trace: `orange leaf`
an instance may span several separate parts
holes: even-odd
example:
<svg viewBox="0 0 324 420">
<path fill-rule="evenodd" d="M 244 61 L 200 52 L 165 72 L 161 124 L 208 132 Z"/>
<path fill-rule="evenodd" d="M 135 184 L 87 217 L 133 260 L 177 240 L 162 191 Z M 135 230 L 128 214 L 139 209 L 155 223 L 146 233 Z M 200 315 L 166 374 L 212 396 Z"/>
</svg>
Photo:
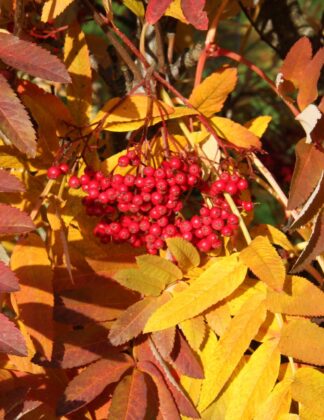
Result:
<svg viewBox="0 0 324 420">
<path fill-rule="evenodd" d="M 0 262 L 0 293 L 4 293 L 11 292 L 19 290 L 19 287 L 18 280 L 15 274 L 1 261 Z"/>
<path fill-rule="evenodd" d="M 14 323 L 8 319 L 4 314 L 0 314 L 0 352 L 22 356 L 27 356 L 27 350 L 25 342 L 21 333 Z"/>
<path fill-rule="evenodd" d="M 24 186 L 18 178 L 12 175 L 7 171 L 0 169 L 0 192 L 22 192 L 26 191 Z"/>
<path fill-rule="evenodd" d="M 112 396 L 112 402 L 109 411 L 109 420 L 137 420 L 144 419 L 145 417 L 147 406 L 147 397 L 150 391 L 147 388 L 146 377 L 145 379 L 146 374 L 136 369 L 134 369 L 131 375 L 125 376 L 118 384 Z"/>
<path fill-rule="evenodd" d="M 174 346 L 176 329 L 175 327 L 170 327 L 170 328 L 152 333 L 151 337 L 153 341 L 159 352 L 163 358 L 168 358 Z"/>
<path fill-rule="evenodd" d="M 133 366 L 133 361 L 128 355 L 122 354 L 115 355 L 110 359 L 103 359 L 96 362 L 89 366 L 78 375 L 79 376 L 74 377 L 67 387 L 57 406 L 57 415 L 62 416 L 75 411 L 79 409 L 94 399 L 110 384 L 119 381 L 120 377 L 131 367 Z"/>
</svg>

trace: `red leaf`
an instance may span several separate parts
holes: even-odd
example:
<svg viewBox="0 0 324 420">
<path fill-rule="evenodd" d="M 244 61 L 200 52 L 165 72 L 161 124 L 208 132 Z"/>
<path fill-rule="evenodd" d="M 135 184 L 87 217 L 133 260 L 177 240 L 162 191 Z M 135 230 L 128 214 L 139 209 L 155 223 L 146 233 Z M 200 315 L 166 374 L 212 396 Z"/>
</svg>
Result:
<svg viewBox="0 0 324 420">
<path fill-rule="evenodd" d="M 27 112 L 9 85 L 4 77 L 0 74 L 0 134 L 2 134 L 15 146 L 22 152 L 26 154 L 30 157 L 35 157 L 36 153 L 36 143 L 35 139 L 36 137 L 34 129 L 31 123 Z"/>
<path fill-rule="evenodd" d="M 0 33 L 0 59 L 8 65 L 31 74 L 31 75 L 56 82 L 65 83 L 70 83 L 71 81 L 70 77 L 63 63 L 55 56 L 51 54 L 46 50 L 33 43 L 22 40 L 12 34 Z"/>
<path fill-rule="evenodd" d="M 302 110 L 312 103 L 317 99 L 318 95 L 317 85 L 319 80 L 322 68 L 324 64 L 324 47 L 320 48 L 313 58 L 303 70 L 303 75 L 307 75 L 307 77 L 304 76 L 301 81 L 297 98 L 297 102 L 300 109 Z"/>
<path fill-rule="evenodd" d="M 0 352 L 2 352 L 19 356 L 27 356 L 27 348 L 25 342 L 21 333 L 14 323 L 9 320 L 6 316 L 0 313 Z"/>
<path fill-rule="evenodd" d="M 119 354 L 110 359 L 102 359 L 89 366 L 78 375 L 79 376 L 74 377 L 67 387 L 62 398 L 59 402 L 57 408 L 57 416 L 62 416 L 75 411 L 86 405 L 95 398 L 110 384 L 119 381 L 120 377 L 133 365 L 132 359 L 128 356 L 124 354 Z"/>
<path fill-rule="evenodd" d="M 158 389 L 158 393 L 160 405 L 160 410 L 162 414 L 163 418 L 170 420 L 179 420 L 181 418 L 176 405 L 170 392 L 159 369 L 152 363 L 148 361 L 142 361 L 137 364 L 139 369 L 145 372 L 151 376 Z"/>
<path fill-rule="evenodd" d="M 149 390 L 147 388 L 147 384 L 145 378 L 145 374 L 135 368 L 131 375 L 125 376 L 118 384 L 113 394 L 111 406 L 109 410 L 109 420 L 141 420 L 145 418 L 147 406 L 147 399 Z"/>
<path fill-rule="evenodd" d="M 291 81 L 296 87 L 305 80 L 305 68 L 311 60 L 312 56 L 312 47 L 310 41 L 307 37 L 302 37 L 292 46 L 285 59 L 279 71 L 283 74 L 284 79 Z"/>
<path fill-rule="evenodd" d="M 153 24 L 157 22 L 163 15 L 167 9 L 170 4 L 171 4 L 173 0 L 150 0 L 147 7 L 146 12 L 145 18 L 146 20 L 149 24 Z"/>
<path fill-rule="evenodd" d="M 66 290 L 61 292 L 54 310 L 54 317 L 56 321 L 72 324 L 83 324 L 95 321 L 106 321 L 115 319 L 128 307 L 138 300 L 138 294 L 128 291 L 117 283 L 110 280 L 101 278 L 101 284 L 97 281 L 95 287 L 93 282 L 91 287 L 83 287 L 76 290 Z"/>
<path fill-rule="evenodd" d="M 12 292 L 16 291 L 20 289 L 17 278 L 13 271 L 2 262 L 0 260 L 0 293 L 5 293 Z"/>
<path fill-rule="evenodd" d="M 317 217 L 314 224 L 313 230 L 311 236 L 307 245 L 304 249 L 290 271 L 294 273 L 302 271 L 309 263 L 324 251 L 324 208 L 322 208 Z"/>
<path fill-rule="evenodd" d="M 291 210 L 303 204 L 307 199 L 314 189 L 321 175 L 324 165 L 324 153 L 317 149 L 315 145 L 305 143 L 305 140 L 300 140 L 296 146 L 296 162 L 293 176 L 290 189 L 288 204 L 287 208 Z"/>
<path fill-rule="evenodd" d="M 0 235 L 8 235 L 25 233 L 31 231 L 35 229 L 35 227 L 32 221 L 28 215 L 24 212 L 22 212 L 16 208 L 10 206 L 5 204 L 0 204 Z"/>
<path fill-rule="evenodd" d="M 167 359 L 172 351 L 174 346 L 176 329 L 175 327 L 171 327 L 169 328 L 164 330 L 153 332 L 151 335 L 153 341 L 158 350 L 162 357 Z"/>
<path fill-rule="evenodd" d="M 181 8 L 185 17 L 196 29 L 203 30 L 208 30 L 208 20 L 207 13 L 203 9 L 205 5 L 206 0 L 181 0 Z"/>
<path fill-rule="evenodd" d="M 105 327 L 98 324 L 94 324 L 85 327 L 84 329 L 78 330 L 73 330 L 59 337 L 55 342 L 53 347 L 52 362 L 64 369 L 83 366 L 93 362 L 109 354 L 117 354 L 118 350 L 112 347 L 107 338 L 108 331 Z"/>
<path fill-rule="evenodd" d="M 197 358 L 191 349 L 187 342 L 179 331 L 177 331 L 176 336 L 175 345 L 171 355 L 172 364 L 173 364 L 178 374 L 196 378 L 203 379 L 204 377 L 204 373 L 202 367 Z"/>
<path fill-rule="evenodd" d="M 24 186 L 18 178 L 12 175 L 7 171 L 0 169 L 0 192 L 22 192 L 26 191 Z"/>
</svg>

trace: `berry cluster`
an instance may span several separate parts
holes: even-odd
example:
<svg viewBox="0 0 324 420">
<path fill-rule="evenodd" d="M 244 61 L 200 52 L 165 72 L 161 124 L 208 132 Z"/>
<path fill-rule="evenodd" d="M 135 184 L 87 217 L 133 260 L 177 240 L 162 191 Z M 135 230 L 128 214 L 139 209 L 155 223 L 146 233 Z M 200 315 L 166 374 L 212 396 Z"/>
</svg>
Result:
<svg viewBox="0 0 324 420">
<path fill-rule="evenodd" d="M 202 171 L 196 157 L 190 157 L 185 160 L 178 157 L 173 157 L 165 161 L 157 168 L 149 166 L 139 168 L 140 160 L 133 151 L 119 158 L 118 165 L 122 167 L 132 166 L 137 167 L 137 175 L 129 174 L 125 175 L 115 174 L 106 177 L 102 172 L 87 168 L 81 177 L 71 176 L 68 183 L 71 188 L 82 188 L 87 195 L 82 201 L 88 215 L 101 218 L 94 230 L 95 236 L 99 237 L 102 243 L 115 242 L 127 242 L 136 247 L 145 246 L 149 253 L 156 254 L 159 249 L 165 248 L 165 239 L 172 237 L 179 236 L 191 242 L 205 253 L 222 245 L 221 236 L 228 237 L 233 234 L 239 223 L 239 217 L 232 213 L 228 204 L 224 197 L 224 192 L 230 194 L 239 207 L 247 211 L 253 209 L 253 203 L 240 200 L 240 192 L 248 188 L 248 184 L 246 180 L 236 174 L 223 173 L 214 183 L 209 184 L 202 180 Z M 203 202 L 198 213 L 187 220 L 180 214 L 184 207 L 187 209 L 188 198 L 193 191 L 208 196 L 212 206 L 207 207 Z"/>
<path fill-rule="evenodd" d="M 67 163 L 62 163 L 59 165 L 54 165 L 50 167 L 47 171 L 47 177 L 50 179 L 56 179 L 62 175 L 67 174 L 69 170 L 69 167 Z"/>
</svg>

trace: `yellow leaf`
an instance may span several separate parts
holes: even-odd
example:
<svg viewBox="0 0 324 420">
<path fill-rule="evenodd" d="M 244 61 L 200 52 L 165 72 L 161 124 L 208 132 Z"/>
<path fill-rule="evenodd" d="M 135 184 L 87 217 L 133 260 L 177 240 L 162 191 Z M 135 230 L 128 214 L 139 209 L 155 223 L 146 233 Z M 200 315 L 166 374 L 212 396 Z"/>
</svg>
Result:
<svg viewBox="0 0 324 420">
<path fill-rule="evenodd" d="M 141 271 L 145 274 L 160 280 L 166 285 L 182 278 L 182 273 L 180 269 L 176 265 L 169 261 L 163 258 L 156 256 L 147 254 L 136 257 L 137 263 Z"/>
<path fill-rule="evenodd" d="M 272 340 L 262 344 L 254 352 L 235 380 L 231 384 L 229 390 L 231 397 L 229 401 L 226 413 L 226 420 L 248 420 L 255 417 L 258 406 L 266 400 L 272 389 L 277 379 L 280 365 L 280 353 L 278 349 L 278 340 Z"/>
<path fill-rule="evenodd" d="M 180 21 L 188 24 L 188 22 L 184 16 L 182 11 L 181 4 L 181 0 L 173 0 L 169 6 L 168 7 L 164 14 L 167 16 L 171 16 L 171 17 Z"/>
<path fill-rule="evenodd" d="M 256 118 L 251 120 L 244 125 L 247 129 L 258 137 L 261 138 L 264 133 L 266 130 L 272 118 L 271 116 L 260 116 Z"/>
<path fill-rule="evenodd" d="M 254 420 L 275 420 L 279 419 L 281 415 L 288 414 L 290 409 L 291 401 L 291 393 L 290 389 L 291 385 L 291 381 L 283 380 L 277 384 L 269 395 L 267 399 L 260 405 L 254 418 Z"/>
<path fill-rule="evenodd" d="M 182 270 L 187 271 L 192 267 L 197 267 L 200 263 L 200 257 L 199 253 L 195 247 L 189 242 L 181 238 L 170 238 L 166 240 L 168 248 L 177 261 Z"/>
<path fill-rule="evenodd" d="M 183 375 L 183 376 L 180 377 L 180 382 L 186 393 L 194 404 L 195 405 L 198 403 L 199 399 L 202 381 L 201 379 L 198 379 Z M 184 419 L 190 419 L 189 417 L 183 416 Z"/>
<path fill-rule="evenodd" d="M 303 367 L 297 370 L 295 377 L 292 383 L 291 388 L 292 397 L 294 400 L 299 402 L 308 408 L 308 413 L 312 413 L 312 417 L 308 417 L 315 420 L 319 420 L 324 418 L 324 374 L 316 369 L 309 367 Z"/>
<path fill-rule="evenodd" d="M 34 341 L 36 350 L 47 357 L 50 361 L 52 351 L 54 335 L 53 312 L 54 300 L 52 279 L 53 275 L 50 263 L 44 243 L 37 234 L 30 234 L 27 239 L 23 241 L 15 247 L 11 257 L 11 267 L 20 280 L 20 290 L 14 294 L 20 311 L 20 318 L 23 322 L 29 334 Z"/>
<path fill-rule="evenodd" d="M 129 269 L 121 270 L 116 273 L 113 277 L 117 282 L 127 288 L 141 293 L 147 296 L 158 296 L 164 288 L 165 284 L 163 280 L 157 277 L 155 277 L 143 272 L 142 270 L 134 268 Z"/>
<path fill-rule="evenodd" d="M 68 6 L 74 2 L 74 0 L 48 0 L 44 5 L 42 10 L 41 21 L 43 22 L 47 22 L 50 20 L 54 19 L 62 13 Z"/>
<path fill-rule="evenodd" d="M 233 68 L 226 68 L 217 71 L 208 76 L 203 82 L 194 89 L 189 99 L 190 103 L 203 114 L 209 117 L 221 110 L 226 99 L 230 93 L 234 90 L 237 80 L 237 69 Z"/>
<path fill-rule="evenodd" d="M 308 320 L 299 319 L 291 321 L 287 324 L 284 325 L 281 331 L 280 343 L 279 344 L 281 353 L 307 363 L 323 366 L 324 364 L 324 329 Z"/>
<path fill-rule="evenodd" d="M 173 108 L 161 101 L 154 100 L 148 96 L 142 95 L 131 95 L 122 100 L 119 98 L 114 98 L 108 101 L 98 113 L 92 122 L 94 124 L 103 120 L 103 124 L 102 128 L 109 131 L 121 132 L 135 130 L 141 127 L 146 123 L 148 125 L 154 124 L 161 121 L 162 117 L 167 120 L 167 117 L 175 112 Z"/>
<path fill-rule="evenodd" d="M 270 287 L 276 290 L 282 290 L 285 278 L 285 268 L 283 262 L 274 248 L 271 244 L 268 238 L 261 236 L 257 236 L 240 254 L 240 258 L 256 276 Z"/>
<path fill-rule="evenodd" d="M 251 232 L 252 237 L 259 236 L 259 235 L 268 237 L 271 243 L 273 243 L 279 246 L 288 251 L 293 251 L 294 247 L 287 237 L 283 232 L 271 225 L 265 224 L 260 224 L 253 228 Z"/>
<path fill-rule="evenodd" d="M 179 325 L 187 340 L 192 349 L 198 352 L 202 344 L 205 337 L 206 331 L 206 325 L 203 316 L 197 316 L 197 317 L 183 321 Z"/>
<path fill-rule="evenodd" d="M 144 18 L 145 11 L 144 6 L 141 0 L 123 0 L 123 2 L 127 8 L 131 10 L 135 15 L 141 18 Z"/>
<path fill-rule="evenodd" d="M 74 118 L 78 126 L 83 126 L 87 124 L 89 120 L 89 116 L 92 100 L 91 66 L 89 52 L 85 37 L 79 25 L 76 23 L 69 25 L 67 34 L 65 39 L 64 50 L 64 61 L 67 69 L 71 77 L 72 81 L 67 87 L 67 98 L 69 107 Z"/>
<path fill-rule="evenodd" d="M 226 303 L 222 302 L 214 307 L 207 311 L 205 315 L 209 326 L 213 329 L 218 336 L 222 336 L 226 330 L 231 320 L 231 317 L 229 305 L 225 302 Z"/>
<path fill-rule="evenodd" d="M 232 316 L 236 315 L 245 302 L 252 296 L 261 292 L 265 293 L 267 288 L 265 284 L 261 281 L 257 281 L 247 278 L 226 300 L 228 304 L 230 312 Z"/>
<path fill-rule="evenodd" d="M 243 281 L 247 271 L 245 266 L 238 259 L 234 253 L 231 257 L 217 258 L 213 264 L 203 272 L 201 276 L 193 281 L 187 289 L 175 295 L 170 301 L 155 312 L 148 322 L 145 328 L 145 332 L 149 332 L 167 328 L 199 314 L 214 304 L 223 299 L 235 290 Z"/>
<path fill-rule="evenodd" d="M 210 354 L 208 368 L 205 372 L 205 379 L 202 386 L 201 397 L 199 403 L 199 410 L 203 411 L 211 404 L 218 395 L 228 380 L 252 340 L 256 334 L 266 315 L 266 311 L 264 305 L 264 295 L 261 293 L 253 296 L 246 301 L 237 314 L 232 320 L 225 332 L 218 342 L 213 353 Z"/>
<path fill-rule="evenodd" d="M 259 149 L 261 148 L 261 143 L 259 138 L 245 127 L 227 118 L 221 117 L 212 117 L 211 121 L 216 132 L 218 136 L 224 139 L 238 147 L 246 149 L 254 148 Z"/>
<path fill-rule="evenodd" d="M 324 293 L 317 287 L 308 280 L 302 277 L 296 276 L 287 276 L 284 286 L 284 291 L 280 292 L 276 292 L 269 289 L 267 293 L 266 305 L 269 310 L 275 313 L 279 312 L 290 315 L 315 316 L 320 316 L 324 315 Z"/>
</svg>

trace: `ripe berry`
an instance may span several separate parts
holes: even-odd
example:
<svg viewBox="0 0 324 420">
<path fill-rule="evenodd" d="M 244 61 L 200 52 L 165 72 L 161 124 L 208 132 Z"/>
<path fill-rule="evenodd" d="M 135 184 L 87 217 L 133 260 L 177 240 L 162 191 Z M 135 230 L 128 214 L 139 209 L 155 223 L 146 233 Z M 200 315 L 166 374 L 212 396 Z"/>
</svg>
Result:
<svg viewBox="0 0 324 420">
<path fill-rule="evenodd" d="M 202 207 L 199 211 L 200 215 L 203 216 L 208 216 L 210 215 L 210 211 L 209 208 L 206 207 Z"/>
<path fill-rule="evenodd" d="M 189 173 L 190 175 L 194 175 L 196 176 L 200 175 L 201 171 L 200 167 L 198 166 L 200 165 L 195 164 L 191 164 L 189 167 Z"/>
<path fill-rule="evenodd" d="M 237 186 L 240 191 L 246 190 L 248 187 L 248 183 L 245 178 L 240 178 L 238 182 L 237 181 Z"/>
<path fill-rule="evenodd" d="M 47 171 L 47 177 L 50 179 L 57 179 L 62 173 L 59 167 L 57 166 L 51 166 Z"/>
<path fill-rule="evenodd" d="M 211 225 L 214 230 L 219 231 L 223 228 L 225 224 L 223 219 L 222 218 L 218 218 L 213 220 Z"/>
<path fill-rule="evenodd" d="M 148 166 L 144 168 L 143 172 L 145 176 L 150 177 L 154 176 L 155 172 L 155 169 L 153 167 L 149 166 Z"/>
<path fill-rule="evenodd" d="M 227 219 L 227 223 L 230 225 L 237 225 L 239 224 L 239 220 L 238 216 L 234 214 L 230 214 Z"/>
<path fill-rule="evenodd" d="M 248 212 L 253 210 L 254 206 L 253 202 L 249 201 L 243 201 L 242 204 L 244 210 Z"/>
<path fill-rule="evenodd" d="M 169 162 L 170 166 L 172 169 L 176 169 L 179 170 L 181 168 L 182 164 L 181 160 L 177 157 L 172 157 L 174 158 L 171 158 Z"/>
<path fill-rule="evenodd" d="M 120 156 L 118 160 L 118 166 L 123 167 L 127 167 L 130 163 L 130 159 L 126 156 L 128 155 L 123 155 L 125 156 Z"/>
<path fill-rule="evenodd" d="M 81 183 L 78 177 L 76 176 L 71 176 L 68 182 L 69 187 L 75 189 L 76 189 L 80 188 L 81 184 Z"/>
<path fill-rule="evenodd" d="M 66 163 L 61 163 L 59 166 L 59 168 L 62 173 L 63 174 L 67 174 L 69 170 L 69 165 Z"/>
<path fill-rule="evenodd" d="M 182 234 L 182 238 L 190 242 L 192 241 L 193 237 L 192 233 L 190 232 L 183 232 Z"/>
<path fill-rule="evenodd" d="M 221 215 L 221 209 L 217 207 L 212 207 L 210 211 L 210 217 L 212 217 L 214 219 L 219 218 Z"/>
<path fill-rule="evenodd" d="M 193 216 L 191 219 L 191 224 L 194 229 L 197 229 L 201 227 L 201 218 L 198 216 Z"/>
<path fill-rule="evenodd" d="M 231 181 L 226 184 L 225 191 L 231 195 L 235 195 L 237 193 L 238 189 L 236 182 L 232 181 Z"/>
<path fill-rule="evenodd" d="M 221 231 L 222 236 L 228 237 L 232 236 L 233 232 L 233 229 L 229 226 L 227 225 L 223 227 Z"/>
<path fill-rule="evenodd" d="M 211 241 L 207 238 L 203 238 L 205 239 L 200 240 L 197 244 L 198 249 L 203 252 L 207 252 L 210 251 L 211 247 Z"/>
<path fill-rule="evenodd" d="M 94 200 L 98 198 L 99 194 L 99 193 L 98 189 L 94 188 L 90 189 L 89 188 L 88 194 L 89 198 L 93 199 Z"/>
</svg>

